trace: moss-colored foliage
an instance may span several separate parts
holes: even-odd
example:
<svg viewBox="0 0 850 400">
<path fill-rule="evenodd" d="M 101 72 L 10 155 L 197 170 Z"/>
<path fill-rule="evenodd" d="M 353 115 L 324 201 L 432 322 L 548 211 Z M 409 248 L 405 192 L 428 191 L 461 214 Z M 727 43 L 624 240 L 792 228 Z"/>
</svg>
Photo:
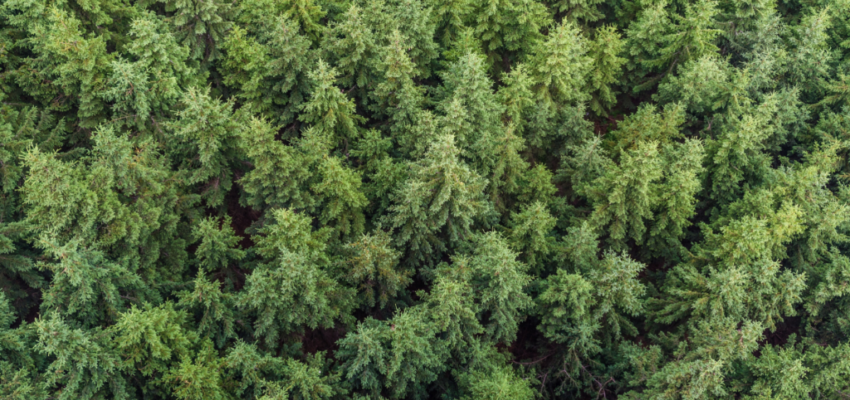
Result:
<svg viewBox="0 0 850 400">
<path fill-rule="evenodd" d="M 850 394 L 850 63 L 850 1 L 690 0 L 10 0 L 0 3 L 0 398 L 17 400 L 78 399 L 248 400 L 429 399 L 838 399 Z"/>
</svg>

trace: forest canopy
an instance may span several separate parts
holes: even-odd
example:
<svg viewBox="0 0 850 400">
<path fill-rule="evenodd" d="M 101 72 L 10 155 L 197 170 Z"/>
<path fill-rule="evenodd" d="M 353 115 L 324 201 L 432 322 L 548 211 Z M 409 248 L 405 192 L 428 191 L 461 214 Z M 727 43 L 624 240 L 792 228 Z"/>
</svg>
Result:
<svg viewBox="0 0 850 400">
<path fill-rule="evenodd" d="M 0 0 L 0 398 L 9 400 L 558 399 L 841 399 L 850 393 L 850 0 Z"/>
</svg>

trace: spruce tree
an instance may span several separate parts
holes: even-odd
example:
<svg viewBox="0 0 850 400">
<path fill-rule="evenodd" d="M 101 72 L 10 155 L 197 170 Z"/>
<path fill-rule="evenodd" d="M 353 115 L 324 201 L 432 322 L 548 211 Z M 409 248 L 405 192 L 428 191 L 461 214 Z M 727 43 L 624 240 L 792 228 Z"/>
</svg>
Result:
<svg viewBox="0 0 850 400">
<path fill-rule="evenodd" d="M 486 213 L 488 208 L 483 192 L 486 181 L 473 171 L 459 159 L 454 137 L 446 134 L 433 141 L 422 159 L 411 165 L 411 175 L 395 194 L 395 201 L 390 210 L 390 222 L 392 227 L 398 230 L 396 239 L 400 245 L 407 245 L 410 259 L 415 264 L 430 263 L 441 253 L 447 250 L 447 246 L 460 241 L 470 234 L 473 219 Z"/>
<path fill-rule="evenodd" d="M 776 399 L 841 398 L 850 392 L 850 257 L 848 253 L 850 108 L 847 84 L 850 36 L 848 0 L 803 1 L 395 0 L 129 0 L 76 1 L 12 0 L 0 3 L 0 399 L 77 399 L 250 400 L 263 399 Z"/>
</svg>

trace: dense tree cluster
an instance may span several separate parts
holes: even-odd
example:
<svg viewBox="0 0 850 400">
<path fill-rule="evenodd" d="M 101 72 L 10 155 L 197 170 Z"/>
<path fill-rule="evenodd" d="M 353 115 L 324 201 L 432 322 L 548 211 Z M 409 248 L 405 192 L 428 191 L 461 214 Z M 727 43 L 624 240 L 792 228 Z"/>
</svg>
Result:
<svg viewBox="0 0 850 400">
<path fill-rule="evenodd" d="M 850 393 L 850 0 L 1 0 L 0 16 L 0 398 L 9 400 L 498 399 L 612 398 L 631 399 L 839 399 Z"/>
</svg>

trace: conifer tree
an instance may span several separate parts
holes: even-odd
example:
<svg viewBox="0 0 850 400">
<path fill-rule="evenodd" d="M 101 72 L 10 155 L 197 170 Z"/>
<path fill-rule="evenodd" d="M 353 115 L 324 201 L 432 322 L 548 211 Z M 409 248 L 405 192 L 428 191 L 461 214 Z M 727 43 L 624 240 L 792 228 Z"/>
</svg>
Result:
<svg viewBox="0 0 850 400">
<path fill-rule="evenodd" d="M 486 176 L 490 174 L 498 158 L 505 159 L 497 148 L 499 140 L 505 135 L 500 118 L 504 111 L 492 89 L 492 82 L 487 77 L 482 58 L 475 53 L 467 53 L 451 66 L 443 77 L 444 84 L 438 96 L 442 101 L 437 107 L 446 114 L 442 121 L 444 132 L 454 135 L 465 156 L 472 160 L 472 164 L 479 173 Z M 513 143 L 505 143 L 510 147 L 518 147 Z"/>
<path fill-rule="evenodd" d="M 35 327 L 38 334 L 38 341 L 34 349 L 53 358 L 46 370 L 50 373 L 45 377 L 44 386 L 49 391 L 56 390 L 59 399 L 70 399 L 74 398 L 91 399 L 106 397 L 125 399 L 131 399 L 126 380 L 121 370 L 124 361 L 119 356 L 118 348 L 111 345 L 108 334 L 98 331 L 89 331 L 71 327 L 58 315 L 52 313 L 35 322 Z"/>
<path fill-rule="evenodd" d="M 332 137 L 332 143 L 336 144 L 346 140 L 351 140 L 357 136 L 357 124 L 360 118 L 354 112 L 354 102 L 350 99 L 338 88 L 334 84 L 337 78 L 337 73 L 335 69 L 331 68 L 323 61 L 319 60 L 316 70 L 309 75 L 313 88 L 308 101 L 304 103 L 299 120 L 312 125 L 322 133 Z"/>
<path fill-rule="evenodd" d="M 367 92 L 367 88 L 373 85 L 377 77 L 375 58 L 379 51 L 380 40 L 374 31 L 374 27 L 367 25 L 367 18 L 363 15 L 364 10 L 356 4 L 352 4 L 339 22 L 334 23 L 326 33 L 324 49 L 327 53 L 326 57 L 332 61 L 340 73 L 339 80 L 343 87 L 356 89 L 362 99 Z"/>
<path fill-rule="evenodd" d="M 44 245 L 53 239 L 60 245 L 73 240 L 83 240 L 100 249 L 108 251 L 114 260 L 125 265 L 129 271 L 137 271 L 149 282 L 154 279 L 176 279 L 184 267 L 188 237 L 179 231 L 179 213 L 194 204 L 193 198 L 180 198 L 172 175 L 149 141 L 133 146 L 126 137 L 116 135 L 112 128 L 102 128 L 94 137 L 95 146 L 90 156 L 82 161 L 61 162 L 55 154 L 44 154 L 35 147 L 25 155 L 25 165 L 33 172 L 24 181 L 22 201 L 28 211 L 29 220 Z"/>
<path fill-rule="evenodd" d="M 267 346 L 276 348 L 276 342 L 279 337 L 303 328 L 332 327 L 335 319 L 346 315 L 351 304 L 350 294 L 323 271 L 310 264 L 303 255 L 293 253 L 283 248 L 279 257 L 279 268 L 268 267 L 254 271 L 247 281 L 244 295 L 240 297 L 239 304 L 249 312 L 258 314 L 255 326 L 256 335 L 263 337 Z"/>
<path fill-rule="evenodd" d="M 284 9 L 283 15 L 287 18 L 297 22 L 300 26 L 300 30 L 306 34 L 313 42 L 318 42 L 325 28 L 320 24 L 320 20 L 325 17 L 326 13 L 320 5 L 316 4 L 311 0 L 292 0 L 285 2 L 282 6 Z"/>
<path fill-rule="evenodd" d="M 237 91 L 235 95 L 251 106 L 255 113 L 259 113 L 274 124 L 291 124 L 309 92 L 309 80 L 307 74 L 315 59 L 315 53 L 310 48 L 310 42 L 301 32 L 292 20 L 283 16 L 262 14 L 254 18 L 245 17 L 248 23 L 243 27 L 235 27 L 229 34 L 221 46 L 226 52 L 222 62 L 222 69 L 226 72 L 222 81 Z M 258 31 L 252 35 L 248 26 Z M 247 9 L 244 13 L 252 12 Z"/>
<path fill-rule="evenodd" d="M 511 222 L 510 239 L 514 247 L 522 253 L 527 263 L 531 266 L 538 268 L 543 266 L 552 250 L 554 238 L 550 234 L 556 223 L 555 219 L 543 203 L 537 201 L 520 213 L 511 214 Z"/>
<path fill-rule="evenodd" d="M 201 269 L 194 281 L 194 290 L 190 291 L 185 291 L 178 294 L 180 298 L 179 306 L 188 308 L 199 314 L 197 330 L 200 335 L 214 339 L 217 347 L 223 347 L 227 340 L 236 337 L 235 328 L 237 314 L 234 310 L 235 299 L 233 295 L 222 291 L 220 282 L 215 280 L 209 280 Z"/>
<path fill-rule="evenodd" d="M 588 71 L 592 64 L 592 58 L 587 57 L 588 47 L 587 42 L 574 23 L 562 22 L 556 26 L 544 42 L 540 43 L 533 58 L 531 69 L 533 75 L 538 83 L 536 90 L 538 97 L 547 102 L 560 104 L 586 100 L 585 94 L 581 89 L 585 84 Z"/>
<path fill-rule="evenodd" d="M 481 304 L 480 312 L 490 314 L 483 324 L 488 338 L 495 342 L 503 342 L 508 343 L 514 340 L 519 323 L 522 322 L 522 311 L 532 306 L 531 298 L 522 291 L 533 279 L 526 273 L 528 266 L 516 260 L 517 254 L 511 251 L 502 237 L 495 233 L 488 233 L 474 239 L 475 248 L 470 256 L 469 265 L 471 272 L 471 284 Z"/>
<path fill-rule="evenodd" d="M 511 60 L 510 53 L 515 52 L 522 53 L 535 46 L 541 39 L 540 29 L 549 24 L 550 18 L 544 5 L 538 2 L 522 0 L 492 0 L 475 5 L 471 14 L 470 24 L 473 28 L 476 36 L 480 40 L 490 65 L 499 70 L 510 70 Z"/>
<path fill-rule="evenodd" d="M 616 103 L 616 91 L 611 86 L 617 82 L 622 72 L 623 65 L 627 60 L 619 56 L 625 43 L 612 25 L 607 25 L 596 30 L 594 39 L 589 42 L 588 54 L 592 60 L 587 84 L 591 86 L 592 98 L 589 106 L 596 114 L 604 115 L 608 109 Z"/>
<path fill-rule="evenodd" d="M 240 134 L 240 145 L 253 168 L 239 180 L 246 193 L 244 200 L 249 206 L 260 209 L 266 207 L 282 207 L 286 206 L 298 208 L 312 207 L 315 201 L 311 193 L 303 189 L 307 181 L 312 175 L 310 171 L 297 150 L 276 140 L 276 132 L 266 119 L 259 118 L 252 118 L 248 125 Z"/>
<path fill-rule="evenodd" d="M 427 2 L 432 8 L 432 17 L 434 18 L 435 30 L 435 37 L 439 38 L 442 45 L 447 47 L 456 41 L 466 28 L 465 20 L 468 20 L 470 12 L 473 7 L 472 3 L 466 0 L 435 0 Z"/>
<path fill-rule="evenodd" d="M 11 0 L 0 3 L 0 399 L 81 399 L 246 400 L 267 399 L 778 399 L 841 398 L 850 392 L 850 259 L 848 253 L 850 108 L 847 84 L 850 37 L 848 0 L 794 1 L 404 0 L 124 0 L 77 1 Z"/>
<path fill-rule="evenodd" d="M 430 263 L 440 253 L 447 250 L 446 244 L 456 243 L 469 235 L 473 219 L 484 214 L 488 210 L 488 205 L 483 197 L 483 191 L 486 181 L 474 172 L 459 159 L 454 137 L 446 135 L 436 139 L 421 160 L 411 165 L 411 175 L 395 194 L 395 203 L 390 207 L 391 216 L 389 221 L 398 232 L 396 237 L 399 244 L 408 246 L 412 263 Z"/>
<path fill-rule="evenodd" d="M 202 91 L 191 88 L 183 96 L 182 103 L 185 108 L 178 113 L 179 122 L 173 125 L 176 136 L 183 139 L 188 148 L 179 149 L 186 152 L 184 166 L 186 183 L 190 185 L 201 184 L 201 195 L 209 206 L 217 206 L 221 204 L 225 193 L 229 191 L 232 185 L 232 167 L 228 164 L 228 160 L 234 161 L 238 157 L 235 135 L 238 131 L 237 124 L 237 116 L 232 112 L 233 102 L 221 102 L 209 97 L 209 89 Z"/>
<path fill-rule="evenodd" d="M 375 1 L 367 1 L 371 11 L 367 15 L 371 17 L 369 21 L 385 46 L 390 39 L 393 31 L 398 30 L 406 36 L 409 42 L 408 52 L 411 60 L 416 67 L 418 76 L 428 79 L 432 74 L 432 64 L 438 56 L 438 47 L 434 37 L 436 26 L 432 17 L 433 7 L 421 0 L 379 0 Z"/>
<path fill-rule="evenodd" d="M 105 119 L 105 104 L 99 93 L 104 89 L 111 71 L 110 62 L 112 57 L 107 54 L 106 39 L 103 35 L 85 38 L 80 21 L 63 10 L 54 7 L 42 11 L 47 17 L 42 23 L 33 27 L 33 47 L 38 49 L 39 58 L 32 60 L 30 68 L 37 70 L 39 75 L 50 77 L 52 88 L 48 88 L 50 95 L 48 102 L 61 93 L 70 98 L 77 110 L 77 116 L 84 127 L 92 129 Z"/>
<path fill-rule="evenodd" d="M 512 399 L 525 400 L 534 398 L 534 393 L 526 381 L 516 375 L 514 371 L 509 367 L 496 370 L 490 373 L 484 373 L 476 371 L 464 377 L 469 381 L 467 390 L 468 396 L 462 397 L 462 399 Z"/>
<path fill-rule="evenodd" d="M 216 43 L 223 40 L 226 32 L 231 25 L 230 19 L 232 11 L 231 5 L 225 2 L 186 0 L 156 0 L 165 4 L 165 10 L 171 14 L 168 19 L 174 27 L 174 31 L 178 42 L 190 49 L 190 56 L 195 59 L 199 59 L 209 63 L 219 57 L 219 51 Z"/>
<path fill-rule="evenodd" d="M 400 252 L 391 247 L 391 238 L 389 234 L 379 230 L 376 234 L 362 236 L 359 240 L 346 245 L 346 249 L 349 255 L 345 261 L 346 280 L 361 289 L 365 298 L 363 302 L 368 307 L 373 307 L 377 304 L 382 308 L 411 282 L 411 271 L 398 267 Z"/>
<path fill-rule="evenodd" d="M 582 191 L 588 195 L 594 205 L 594 211 L 591 221 L 596 226 L 606 226 L 612 241 L 621 242 L 628 237 L 640 242 L 646 231 L 645 220 L 653 219 L 652 209 L 656 200 L 653 188 L 662 177 L 662 161 L 658 152 L 657 141 L 638 142 L 636 147 L 622 153 L 620 164 L 608 170 Z"/>
<path fill-rule="evenodd" d="M 150 128 L 155 136 L 162 137 L 164 133 L 161 125 L 169 115 L 171 110 L 182 97 L 182 90 L 181 86 L 196 80 L 197 71 L 185 63 L 189 57 L 187 47 L 179 45 L 174 36 L 160 19 L 150 13 L 142 13 L 131 25 L 129 35 L 133 39 L 128 46 L 128 51 L 135 61 L 119 59 L 112 62 L 112 75 L 109 80 L 109 88 L 102 95 L 108 100 L 113 102 L 112 111 L 116 116 L 112 120 L 120 125 L 136 126 L 142 128 Z"/>
<path fill-rule="evenodd" d="M 415 70 L 415 66 L 407 53 L 406 46 L 407 40 L 398 30 L 394 30 L 388 38 L 388 45 L 382 49 L 383 58 L 377 69 L 382 72 L 384 80 L 377 84 L 375 88 L 375 95 L 379 98 L 386 113 L 391 115 L 399 113 L 393 109 L 402 105 L 405 89 L 413 85 L 413 78 L 418 75 L 419 71 Z"/>
</svg>

